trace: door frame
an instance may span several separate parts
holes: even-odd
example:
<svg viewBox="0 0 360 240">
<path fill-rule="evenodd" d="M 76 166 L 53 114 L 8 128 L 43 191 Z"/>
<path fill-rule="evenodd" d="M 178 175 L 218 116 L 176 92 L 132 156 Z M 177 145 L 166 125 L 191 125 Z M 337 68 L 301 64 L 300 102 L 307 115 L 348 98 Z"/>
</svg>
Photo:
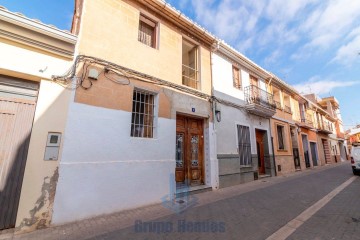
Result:
<svg viewBox="0 0 360 240">
<path fill-rule="evenodd" d="M 308 134 L 304 133 L 301 133 L 301 138 L 302 142 L 303 150 L 305 165 L 306 168 L 311 168 L 310 155 L 312 153 L 309 153 L 310 147 L 309 143 Z M 308 166 L 307 164 L 305 150 L 305 146 L 303 138 L 305 135 L 306 139 L 306 143 L 307 141 L 306 148 L 308 152 Z"/>
<path fill-rule="evenodd" d="M 318 150 L 318 146 L 316 141 L 309 141 L 311 155 L 313 166 L 315 166 L 314 163 L 314 157 L 311 151 L 312 151 L 311 148 L 311 144 L 315 144 L 315 154 L 316 162 L 316 166 L 319 166 L 319 159 Z"/>
<path fill-rule="evenodd" d="M 267 133 L 269 132 L 265 129 L 257 128 L 255 128 L 255 139 L 256 153 L 258 156 L 258 161 L 260 161 L 262 165 L 261 168 L 262 171 L 263 169 L 263 172 L 260 171 L 260 167 L 258 165 L 258 171 L 259 175 L 262 174 L 266 174 L 265 159 L 265 151 L 264 140 L 265 136 L 268 137 Z M 258 149 L 257 132 L 260 132 L 262 134 L 263 146 L 263 159 L 261 159 L 261 156 L 259 156 L 260 149 Z M 270 154 L 270 150 L 269 146 L 267 146 L 269 150 L 269 154 Z M 267 141 L 269 141 L 268 138 Z"/>
<path fill-rule="evenodd" d="M 201 130 L 199 146 L 199 165 L 201 173 L 200 174 L 200 184 L 197 185 L 204 185 L 205 183 L 205 139 L 204 135 L 205 129 L 205 120 L 207 120 L 203 117 L 198 116 L 184 113 L 178 113 L 177 111 L 176 116 L 176 122 L 178 117 L 178 116 L 183 117 L 186 119 L 191 119 L 199 121 L 201 121 Z M 179 132 L 184 134 L 185 141 L 187 142 L 188 146 L 187 147 L 185 142 L 184 147 L 184 159 L 184 179 L 185 187 L 191 187 L 191 168 L 190 166 L 189 168 L 189 163 L 191 167 L 190 155 L 191 154 L 189 150 L 190 148 L 190 142 L 187 141 L 190 140 L 191 133 L 189 133 L 187 129 L 183 130 L 186 132 L 180 131 L 178 131 L 178 128 L 176 123 L 176 136 Z M 175 165 L 175 180 L 177 188 L 178 186 L 176 179 L 176 174 L 177 168 Z"/>
</svg>

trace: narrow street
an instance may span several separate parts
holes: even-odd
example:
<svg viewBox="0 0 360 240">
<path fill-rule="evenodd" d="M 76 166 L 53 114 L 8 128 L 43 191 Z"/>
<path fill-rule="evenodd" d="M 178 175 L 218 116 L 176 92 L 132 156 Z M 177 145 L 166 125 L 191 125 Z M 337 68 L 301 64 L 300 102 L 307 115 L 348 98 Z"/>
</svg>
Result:
<svg viewBox="0 0 360 240">
<path fill-rule="evenodd" d="M 295 229 L 287 233 L 289 239 L 360 239 L 360 177 L 352 175 L 350 164 L 345 163 L 335 166 L 327 166 L 301 172 L 285 177 L 266 178 L 251 183 L 210 192 L 191 195 L 197 204 L 178 214 L 173 212 L 159 204 L 131 211 L 125 212 L 37 231 L 29 234 L 17 235 L 13 239 L 266 239 L 284 227 L 288 223 L 302 214 L 306 210 L 308 218 L 291 227 Z M 324 198 L 327 202 L 316 211 L 313 205 Z M 345 188 L 333 194 L 331 198 L 325 196 L 332 192 L 341 185 Z M 281 234 L 272 239 L 279 239 Z"/>
</svg>

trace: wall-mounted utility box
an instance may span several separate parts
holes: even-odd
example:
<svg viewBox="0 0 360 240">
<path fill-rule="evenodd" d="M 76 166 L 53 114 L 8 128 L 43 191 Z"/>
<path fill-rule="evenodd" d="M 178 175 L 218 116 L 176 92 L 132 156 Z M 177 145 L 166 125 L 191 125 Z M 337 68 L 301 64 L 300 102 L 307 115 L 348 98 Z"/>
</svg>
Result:
<svg viewBox="0 0 360 240">
<path fill-rule="evenodd" d="M 57 133 L 49 132 L 48 135 L 46 145 L 44 160 L 58 160 L 59 151 L 61 138 L 61 133 Z"/>
</svg>

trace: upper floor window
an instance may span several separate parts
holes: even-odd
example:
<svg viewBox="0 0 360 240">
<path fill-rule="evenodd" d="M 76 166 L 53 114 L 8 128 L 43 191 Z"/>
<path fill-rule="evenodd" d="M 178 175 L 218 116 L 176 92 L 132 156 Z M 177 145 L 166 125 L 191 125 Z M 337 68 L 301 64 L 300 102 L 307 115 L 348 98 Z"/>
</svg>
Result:
<svg viewBox="0 0 360 240">
<path fill-rule="evenodd" d="M 232 67 L 233 79 L 233 86 L 238 89 L 241 89 L 242 87 L 241 81 L 241 77 L 239 68 L 238 68 L 234 66 Z"/>
<path fill-rule="evenodd" d="M 144 91 L 138 90 L 134 90 L 133 95 L 132 115 L 131 126 L 131 137 L 153 138 L 154 134 L 154 127 L 155 95 Z"/>
<path fill-rule="evenodd" d="M 182 45 L 182 84 L 193 88 L 198 89 L 199 87 L 199 80 L 198 59 L 198 46 L 185 40 L 183 40 Z"/>
<path fill-rule="evenodd" d="M 146 45 L 147 45 L 153 48 L 156 48 L 157 40 L 157 23 L 143 15 L 140 15 L 139 23 L 138 40 Z"/>
<path fill-rule="evenodd" d="M 250 76 L 250 84 L 256 86 L 258 86 L 258 79 L 255 77 L 251 75 Z"/>
</svg>

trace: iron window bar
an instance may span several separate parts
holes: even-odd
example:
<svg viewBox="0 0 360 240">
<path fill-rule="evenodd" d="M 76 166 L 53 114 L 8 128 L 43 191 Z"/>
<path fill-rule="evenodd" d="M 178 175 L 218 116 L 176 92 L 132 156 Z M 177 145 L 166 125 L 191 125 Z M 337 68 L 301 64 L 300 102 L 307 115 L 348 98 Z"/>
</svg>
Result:
<svg viewBox="0 0 360 240">
<path fill-rule="evenodd" d="M 183 64 L 182 65 L 182 69 L 183 85 L 197 89 L 198 87 L 198 70 L 187 65 Z"/>
<path fill-rule="evenodd" d="M 153 138 L 154 132 L 154 113 L 155 107 L 154 100 L 155 96 L 152 94 L 144 91 L 138 90 L 134 90 L 133 95 L 132 119 L 131 122 L 131 137 L 149 138 Z"/>
</svg>

